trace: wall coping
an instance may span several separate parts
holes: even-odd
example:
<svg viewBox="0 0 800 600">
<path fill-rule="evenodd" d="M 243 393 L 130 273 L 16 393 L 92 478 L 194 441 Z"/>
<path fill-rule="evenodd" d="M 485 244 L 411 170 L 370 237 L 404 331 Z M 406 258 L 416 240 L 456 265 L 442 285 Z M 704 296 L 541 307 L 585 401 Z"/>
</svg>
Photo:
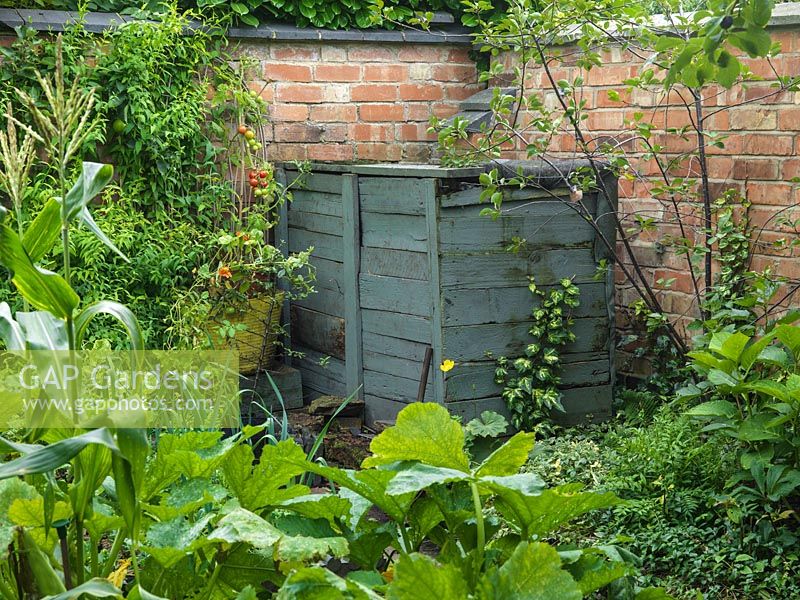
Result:
<svg viewBox="0 0 800 600">
<path fill-rule="evenodd" d="M 473 40 L 468 30 L 455 24 L 453 16 L 446 13 L 436 13 L 433 22 L 437 27 L 428 31 L 404 30 L 333 30 L 314 28 L 304 28 L 286 24 L 263 24 L 258 27 L 233 27 L 226 32 L 230 39 L 262 41 L 314 41 L 388 43 L 401 43 L 471 45 Z M 62 32 L 66 25 L 77 23 L 80 19 L 80 13 L 65 11 L 6 9 L 0 9 L 0 24 L 10 29 L 24 25 L 40 31 Z M 109 13 L 90 12 L 83 15 L 84 28 L 89 32 L 96 33 L 137 20 L 131 16 Z"/>
</svg>

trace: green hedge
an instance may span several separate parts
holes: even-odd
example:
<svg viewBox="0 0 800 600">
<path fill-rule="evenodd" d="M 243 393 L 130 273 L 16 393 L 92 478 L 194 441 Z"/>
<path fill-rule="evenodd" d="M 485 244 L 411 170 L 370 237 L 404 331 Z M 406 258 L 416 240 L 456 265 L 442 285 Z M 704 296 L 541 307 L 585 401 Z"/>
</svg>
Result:
<svg viewBox="0 0 800 600">
<path fill-rule="evenodd" d="M 354 28 L 366 28 L 373 25 L 374 0 L 179 0 L 178 5 L 181 9 L 198 10 L 211 17 L 235 23 L 255 26 L 264 21 L 293 23 L 297 25 L 339 29 Z M 52 9 L 61 10 L 78 10 L 80 5 L 91 11 L 108 12 L 135 13 L 141 10 L 158 11 L 163 5 L 163 0 L 20 0 L 0 0 L 0 6 L 12 6 L 16 8 Z M 446 11 L 458 15 L 462 12 L 461 0 L 397 0 L 387 3 L 396 8 L 395 15 L 399 18 L 409 17 L 418 11 Z"/>
</svg>

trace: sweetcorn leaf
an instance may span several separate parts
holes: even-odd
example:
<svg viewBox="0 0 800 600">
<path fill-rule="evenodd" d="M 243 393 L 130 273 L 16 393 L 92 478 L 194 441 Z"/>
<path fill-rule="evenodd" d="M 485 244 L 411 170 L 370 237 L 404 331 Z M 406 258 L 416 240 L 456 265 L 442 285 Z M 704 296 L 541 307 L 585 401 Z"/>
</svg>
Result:
<svg viewBox="0 0 800 600">
<path fill-rule="evenodd" d="M 545 543 L 528 543 L 524 542 L 519 544 L 512 555 L 499 569 L 487 572 L 479 582 L 475 597 L 479 600 L 493 600 L 497 598 L 512 598 L 516 600 L 580 600 L 583 596 L 577 582 L 561 566 L 561 561 L 555 549 Z"/>
<path fill-rule="evenodd" d="M 441 564 L 422 554 L 414 553 L 401 556 L 395 564 L 393 580 L 388 589 L 387 594 L 387 600 L 416 600 L 421 598 L 442 599 L 463 599 L 467 597 L 468 592 L 464 575 L 455 565 L 447 563 Z M 493 596 L 497 598 L 512 596 Z"/>
<path fill-rule="evenodd" d="M 520 432 L 515 435 L 483 461 L 476 471 L 477 477 L 488 476 L 504 476 L 516 474 L 526 462 L 535 442 L 535 434 L 528 432 Z"/>
<path fill-rule="evenodd" d="M 469 473 L 469 460 L 464 448 L 465 437 L 463 429 L 450 415 L 447 409 L 437 404 L 429 403 L 414 403 L 406 407 L 398 414 L 396 425 L 385 430 L 372 440 L 370 448 L 373 455 L 365 459 L 361 465 L 365 468 L 401 461 L 417 461 L 431 466 L 449 468 Z"/>
</svg>

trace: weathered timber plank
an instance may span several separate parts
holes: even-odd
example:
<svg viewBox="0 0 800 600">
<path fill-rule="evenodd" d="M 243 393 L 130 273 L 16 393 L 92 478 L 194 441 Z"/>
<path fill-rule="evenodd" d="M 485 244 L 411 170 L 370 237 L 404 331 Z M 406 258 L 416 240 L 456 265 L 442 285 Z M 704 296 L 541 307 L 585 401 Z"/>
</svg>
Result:
<svg viewBox="0 0 800 600">
<path fill-rule="evenodd" d="M 506 356 L 511 357 L 520 356 L 532 339 L 528 333 L 529 323 L 514 323 L 512 324 L 494 324 L 448 327 L 444 328 L 444 356 L 460 362 L 477 362 L 485 359 L 485 353 L 490 352 L 495 356 Z M 608 351 L 609 329 L 607 319 L 587 318 L 585 319 L 576 319 L 572 330 L 576 336 L 576 341 L 564 347 L 561 353 L 594 352 Z"/>
<path fill-rule="evenodd" d="M 412 179 L 385 177 L 360 177 L 359 184 L 359 190 L 361 201 L 361 210 L 376 213 L 415 215 L 425 215 L 425 202 L 433 202 L 434 198 L 428 195 L 428 187 L 425 183 L 426 179 Z"/>
<path fill-rule="evenodd" d="M 288 212 L 288 203 L 284 202 L 279 205 L 278 214 L 279 217 L 275 232 L 275 244 L 280 249 L 282 256 L 288 256 L 289 252 L 289 235 Z M 291 330 L 290 299 L 287 293 L 284 297 L 284 301 L 282 307 L 281 322 L 283 326 L 283 332 L 281 341 L 285 348 L 292 348 L 292 334 Z M 287 184 L 287 172 L 280 168 L 276 170 L 275 175 L 277 182 L 285 188 Z M 279 288 L 284 291 L 288 291 L 289 286 L 285 278 L 281 278 L 278 282 Z M 290 366 L 292 357 L 289 352 L 283 352 L 283 361 L 285 365 Z"/>
<path fill-rule="evenodd" d="M 407 378 L 418 382 L 422 371 L 423 365 L 422 361 L 415 361 L 404 358 L 368 351 L 364 351 L 363 360 L 364 369 L 381 373 L 387 373 L 395 376 Z"/>
<path fill-rule="evenodd" d="M 371 371 L 364 369 L 364 388 L 365 394 L 375 395 L 395 399 L 404 400 L 410 402 L 416 398 L 418 392 L 419 380 L 410 379 L 393 375 L 387 373 Z M 433 398 L 433 386 L 429 383 L 426 389 L 426 398 Z"/>
<path fill-rule="evenodd" d="M 341 194 L 341 176 L 337 174 L 330 174 L 313 172 L 308 174 L 304 177 L 302 187 L 296 191 L 304 191 L 319 192 L 331 194 Z"/>
<path fill-rule="evenodd" d="M 366 274 L 422 280 L 428 280 L 430 275 L 429 260 L 426 253 L 369 247 L 361 247 L 361 272 Z"/>
<path fill-rule="evenodd" d="M 371 352 L 403 358 L 413 362 L 421 364 L 424 359 L 425 352 L 428 344 L 419 343 L 364 330 L 362 334 L 363 346 L 365 354 Z"/>
<path fill-rule="evenodd" d="M 311 262 L 316 270 L 316 278 L 315 287 L 318 289 L 324 289 L 342 292 L 344 288 L 344 270 L 343 263 L 322 258 L 318 256 L 312 256 Z"/>
<path fill-rule="evenodd" d="M 494 376 L 496 365 L 493 361 L 480 363 L 462 363 L 446 375 L 446 401 L 450 402 L 499 396 L 503 387 L 494 383 Z M 609 361 L 607 356 L 598 360 L 573 362 L 569 360 L 570 354 L 562 357 L 564 366 L 561 372 L 562 387 L 572 387 L 604 384 L 609 382 Z"/>
<path fill-rule="evenodd" d="M 428 246 L 428 239 L 425 220 L 423 216 L 416 216 L 373 213 L 362 211 L 361 215 L 362 231 L 362 246 L 420 252 L 427 252 Z"/>
<path fill-rule="evenodd" d="M 415 280 L 361 274 L 359 282 L 360 286 L 360 298 L 362 308 L 381 310 L 426 317 L 431 315 L 431 304 L 429 287 L 427 282 Z"/>
<path fill-rule="evenodd" d="M 336 261 L 343 262 L 343 244 L 342 237 L 307 231 L 290 227 L 289 232 L 289 248 L 290 252 L 298 252 L 306 250 L 313 246 L 314 250 L 312 256 Z"/>
<path fill-rule="evenodd" d="M 597 266 L 591 249 L 582 248 L 535 252 L 529 256 L 515 253 L 445 255 L 441 257 L 441 284 L 443 288 L 476 289 L 483 289 L 495 287 L 518 287 L 527 284 L 530 276 L 535 277 L 537 285 L 548 285 L 555 284 L 563 278 L 572 278 L 576 284 L 593 282 L 597 271 Z"/>
<path fill-rule="evenodd" d="M 344 318 L 344 297 L 341 291 L 326 289 L 321 288 L 317 285 L 317 292 L 303 299 L 292 300 L 292 304 L 334 316 Z"/>
<path fill-rule="evenodd" d="M 579 423 L 607 421 L 612 415 L 613 385 L 600 385 L 599 386 L 575 388 L 562 391 L 562 403 L 566 412 L 554 411 L 551 415 L 556 422 L 563 425 L 573 425 Z"/>
<path fill-rule="evenodd" d="M 514 203 L 533 201 L 552 201 L 553 195 L 560 197 L 569 198 L 569 191 L 565 188 L 545 190 L 529 187 L 521 189 L 508 187 L 500 190 L 503 194 L 503 209 Z M 471 185 L 457 191 L 443 195 L 438 199 L 442 208 L 463 207 L 478 205 L 482 208 L 487 207 L 487 202 L 480 203 L 480 194 L 483 189 L 481 185 Z"/>
<path fill-rule="evenodd" d="M 340 192 L 336 194 L 326 194 L 318 192 L 314 192 L 298 190 L 293 193 L 293 199 L 289 206 L 289 213 L 297 211 L 342 218 L 342 204 Z"/>
<path fill-rule="evenodd" d="M 291 321 L 295 338 L 301 346 L 344 360 L 345 356 L 345 320 L 340 318 L 294 305 L 291 310 Z"/>
<path fill-rule="evenodd" d="M 309 388 L 324 395 L 346 395 L 344 364 L 341 360 L 329 357 L 323 354 L 307 348 L 298 347 L 294 348 L 305 355 L 295 359 L 294 366 L 302 372 L 303 388 Z M 326 360 L 325 367 L 319 363 L 322 359 Z"/>
<path fill-rule="evenodd" d="M 461 289 L 447 288 L 443 291 L 444 303 L 444 326 L 518 322 L 529 320 L 531 311 L 540 304 L 540 298 L 531 294 L 527 286 L 483 289 Z M 574 309 L 572 314 L 575 318 L 592 317 L 607 317 L 605 282 L 580 284 L 580 306 Z M 544 290 L 553 286 L 539 286 Z"/>
<path fill-rule="evenodd" d="M 431 270 L 429 290 L 431 299 L 432 310 L 431 314 L 432 330 L 432 338 L 431 351 L 432 361 L 433 397 L 429 397 L 427 392 L 421 399 L 443 403 L 445 390 L 444 374 L 438 367 L 445 358 L 444 351 L 443 330 L 443 303 L 441 283 L 442 270 L 440 248 L 440 233 L 439 229 L 440 209 L 438 202 L 430 201 L 426 203 L 426 223 L 429 242 L 428 251 Z M 431 199 L 436 197 L 437 189 L 435 180 L 428 180 L 427 192 Z"/>
<path fill-rule="evenodd" d="M 359 398 L 363 398 L 362 335 L 362 327 L 359 284 L 361 240 L 361 226 L 358 175 L 345 174 L 341 177 L 342 189 L 344 232 L 344 281 L 346 336 L 346 382 L 348 389 L 356 392 Z"/>
<path fill-rule="evenodd" d="M 429 318 L 418 317 L 406 314 L 366 309 L 362 309 L 361 313 L 362 325 L 363 330 L 392 337 L 429 344 L 431 343 L 431 322 Z"/>
<path fill-rule="evenodd" d="M 439 225 L 442 252 L 503 252 L 515 236 L 527 240 L 525 250 L 548 247 L 552 248 L 592 246 L 595 235 L 591 226 L 583 217 L 555 202 L 547 202 L 549 209 L 540 216 L 527 215 L 519 212 L 512 215 L 504 215 L 495 220 L 484 216 L 464 217 L 447 217 L 443 215 Z"/>
<path fill-rule="evenodd" d="M 337 236 L 343 236 L 343 219 L 339 217 L 318 214 L 297 210 L 293 210 L 288 212 L 288 221 L 291 228 L 327 234 Z"/>
<path fill-rule="evenodd" d="M 372 395 L 365 394 L 365 421 L 368 426 L 374 426 L 376 421 L 394 421 L 397 415 L 407 404 L 406 402 L 384 398 Z"/>
</svg>

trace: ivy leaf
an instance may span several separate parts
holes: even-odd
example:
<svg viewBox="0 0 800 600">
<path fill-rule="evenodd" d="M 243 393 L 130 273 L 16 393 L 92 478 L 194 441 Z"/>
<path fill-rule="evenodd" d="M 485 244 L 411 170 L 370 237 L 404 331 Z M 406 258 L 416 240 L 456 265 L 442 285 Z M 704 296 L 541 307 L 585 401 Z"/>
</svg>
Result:
<svg viewBox="0 0 800 600">
<path fill-rule="evenodd" d="M 373 455 L 365 459 L 362 464 L 364 468 L 402 461 L 418 461 L 431 466 L 449 468 L 469 473 L 469 460 L 464 449 L 465 438 L 463 429 L 450 415 L 447 409 L 437 404 L 429 403 L 414 403 L 406 407 L 398 414 L 396 425 L 385 430 L 374 438 L 370 446 Z"/>
<path fill-rule="evenodd" d="M 414 553 L 401 556 L 395 564 L 394 573 L 394 578 L 387 591 L 387 600 L 416 600 L 420 598 L 459 599 L 466 598 L 468 594 L 466 583 L 463 573 L 453 564 L 448 563 L 440 564 L 425 555 Z M 512 596 L 496 595 L 491 598 L 508 597 Z"/>
<path fill-rule="evenodd" d="M 518 545 L 509 559 L 498 569 L 487 572 L 480 581 L 475 595 L 478 600 L 492 600 L 496 598 L 513 598 L 517 600 L 550 600 L 554 598 L 561 600 L 580 600 L 583 596 L 577 582 L 561 566 L 561 561 L 555 549 L 544 543 L 531 543 L 523 542 Z"/>
</svg>

